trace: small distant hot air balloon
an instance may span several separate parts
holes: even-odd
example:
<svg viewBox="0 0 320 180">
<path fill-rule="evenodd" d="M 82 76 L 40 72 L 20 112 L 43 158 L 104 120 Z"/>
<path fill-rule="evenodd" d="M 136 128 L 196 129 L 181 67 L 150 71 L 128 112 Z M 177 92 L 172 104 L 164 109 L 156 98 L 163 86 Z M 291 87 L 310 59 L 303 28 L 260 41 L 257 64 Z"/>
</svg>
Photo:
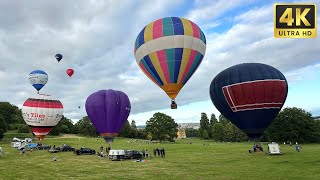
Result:
<svg viewBox="0 0 320 180">
<path fill-rule="evenodd" d="M 114 139 L 120 132 L 128 117 L 129 116 L 131 107 L 129 99 L 127 95 L 121 91 L 109 89 L 110 90 L 101 90 L 94 93 L 89 96 L 86 101 L 85 105 L 86 111 L 90 120 L 96 129 L 100 134 L 100 136 L 104 138 L 107 143 L 112 143 Z"/>
<path fill-rule="evenodd" d="M 26 124 L 30 126 L 32 131 L 37 137 L 41 142 L 47 134 L 51 131 L 54 126 L 56 126 L 61 119 L 63 114 L 63 107 L 62 103 L 58 100 L 54 99 L 53 97 L 49 95 L 39 94 L 38 96 L 29 98 L 24 102 L 22 109 L 22 114 L 23 118 L 26 123 Z"/>
<path fill-rule="evenodd" d="M 62 55 L 58 53 L 58 54 L 55 55 L 56 60 L 59 62 L 62 60 L 63 56 Z"/>
<path fill-rule="evenodd" d="M 278 114 L 286 100 L 288 89 L 288 85 L 285 76 L 280 71 L 273 67 L 265 64 L 255 63 L 245 63 L 243 64 L 239 64 L 226 69 L 218 74 L 212 81 L 210 87 L 210 96 L 213 103 L 220 112 L 223 115 L 228 119 L 236 126 L 248 135 L 251 140 L 259 140 L 264 131 Z"/>
<path fill-rule="evenodd" d="M 152 22 L 141 30 L 135 42 L 134 52 L 137 63 L 143 72 L 170 97 L 172 102 L 171 108 L 176 110 L 177 106 L 175 99 L 179 92 L 198 68 L 205 54 L 206 48 L 206 39 L 204 34 L 196 24 L 189 20 L 177 17 L 166 17 Z"/>
<path fill-rule="evenodd" d="M 74 70 L 72 69 L 67 69 L 66 72 L 70 77 L 74 74 Z"/>
<path fill-rule="evenodd" d="M 39 94 L 39 90 L 44 87 L 48 80 L 48 74 L 41 70 L 35 70 L 33 71 L 29 74 L 29 80 L 30 84 L 38 91 Z"/>
</svg>

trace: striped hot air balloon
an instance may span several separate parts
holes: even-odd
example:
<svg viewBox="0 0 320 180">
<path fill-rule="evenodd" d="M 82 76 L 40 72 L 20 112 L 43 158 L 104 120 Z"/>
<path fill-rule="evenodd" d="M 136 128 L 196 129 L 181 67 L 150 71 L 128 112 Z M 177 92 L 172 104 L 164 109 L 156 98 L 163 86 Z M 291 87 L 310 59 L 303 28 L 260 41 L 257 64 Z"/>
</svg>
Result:
<svg viewBox="0 0 320 180">
<path fill-rule="evenodd" d="M 30 126 L 32 131 L 37 137 L 41 142 L 47 134 L 51 131 L 54 126 L 56 126 L 61 119 L 63 115 L 63 107 L 62 103 L 58 100 L 54 99 L 51 95 L 38 94 L 36 97 L 28 98 L 24 103 L 22 108 L 22 112 L 23 118 L 26 123 L 26 124 Z"/>
<path fill-rule="evenodd" d="M 155 21 L 144 27 L 137 37 L 135 44 L 134 52 L 137 63 L 143 72 L 157 85 L 166 92 L 166 93 L 172 100 L 171 108 L 176 109 L 175 99 L 182 88 L 187 82 L 199 66 L 204 56 L 206 48 L 206 39 L 204 34 L 196 24 L 189 20 L 177 17 L 166 17 Z"/>
<path fill-rule="evenodd" d="M 40 89 L 44 87 L 48 80 L 48 76 L 47 73 L 41 70 L 36 70 L 32 71 L 29 75 L 29 80 L 30 84 L 38 91 L 39 94 Z"/>
</svg>

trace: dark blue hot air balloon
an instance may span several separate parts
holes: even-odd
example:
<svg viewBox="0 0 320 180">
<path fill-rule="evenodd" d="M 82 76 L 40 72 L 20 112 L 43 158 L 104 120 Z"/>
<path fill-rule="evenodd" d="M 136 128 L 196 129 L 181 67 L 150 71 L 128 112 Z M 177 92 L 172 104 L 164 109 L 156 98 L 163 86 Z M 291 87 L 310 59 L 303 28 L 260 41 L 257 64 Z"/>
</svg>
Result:
<svg viewBox="0 0 320 180">
<path fill-rule="evenodd" d="M 89 96 L 86 101 L 85 106 L 88 116 L 93 125 L 99 133 L 101 137 L 102 137 L 109 143 L 113 142 L 113 140 L 118 134 L 121 130 L 127 119 L 130 113 L 131 105 L 128 96 L 124 93 L 120 91 L 110 89 L 108 90 L 101 90 L 94 93 Z"/>
<path fill-rule="evenodd" d="M 63 57 L 62 55 L 58 53 L 58 54 L 55 55 L 56 60 L 59 62 L 60 62 Z"/>
<path fill-rule="evenodd" d="M 210 87 L 210 96 L 213 103 L 220 112 L 223 115 L 228 119 L 236 126 L 248 135 L 251 140 L 259 140 L 264 131 L 270 124 L 280 111 L 286 99 L 288 90 L 288 85 L 285 76 L 280 71 L 273 67 L 265 64 L 255 63 L 246 63 L 240 64 L 228 68 L 219 73 L 212 81 Z"/>
</svg>

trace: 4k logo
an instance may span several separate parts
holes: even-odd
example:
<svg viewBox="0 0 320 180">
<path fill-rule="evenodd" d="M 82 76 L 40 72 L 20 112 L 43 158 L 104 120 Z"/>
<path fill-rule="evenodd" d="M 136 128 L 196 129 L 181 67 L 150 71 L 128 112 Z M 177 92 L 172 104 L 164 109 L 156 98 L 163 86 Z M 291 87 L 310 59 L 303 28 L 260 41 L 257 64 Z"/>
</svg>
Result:
<svg viewBox="0 0 320 180">
<path fill-rule="evenodd" d="M 316 21 L 316 4 L 274 4 L 274 36 L 277 38 L 317 38 Z"/>
</svg>

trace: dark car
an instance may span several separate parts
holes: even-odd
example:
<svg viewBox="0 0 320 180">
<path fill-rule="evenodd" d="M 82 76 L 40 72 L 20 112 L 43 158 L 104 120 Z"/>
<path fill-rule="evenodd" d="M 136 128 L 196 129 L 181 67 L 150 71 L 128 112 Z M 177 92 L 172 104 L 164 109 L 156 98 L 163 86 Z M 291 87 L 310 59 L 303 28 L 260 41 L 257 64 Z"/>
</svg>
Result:
<svg viewBox="0 0 320 180">
<path fill-rule="evenodd" d="M 142 155 L 139 151 L 135 150 L 125 150 L 125 157 L 123 158 L 128 159 L 141 159 L 142 157 Z"/>
<path fill-rule="evenodd" d="M 88 148 L 83 147 L 79 149 L 74 151 L 75 153 L 75 154 L 79 155 L 86 154 L 95 154 L 96 152 L 96 151 L 89 148 Z"/>
<path fill-rule="evenodd" d="M 63 151 L 74 151 L 75 149 L 75 148 L 65 144 L 64 145 L 57 147 L 56 150 Z"/>
<path fill-rule="evenodd" d="M 47 150 L 51 149 L 51 146 L 47 145 L 38 145 L 37 148 L 39 150 Z"/>
</svg>

